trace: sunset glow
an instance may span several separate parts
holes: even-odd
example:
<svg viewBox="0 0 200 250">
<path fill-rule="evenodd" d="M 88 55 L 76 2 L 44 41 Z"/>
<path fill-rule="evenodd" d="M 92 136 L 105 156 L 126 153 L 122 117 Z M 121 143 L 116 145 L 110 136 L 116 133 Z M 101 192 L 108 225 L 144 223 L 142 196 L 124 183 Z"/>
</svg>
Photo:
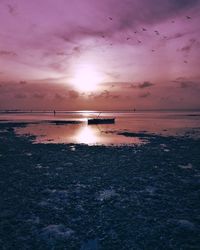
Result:
<svg viewBox="0 0 200 250">
<path fill-rule="evenodd" d="M 93 1 L 89 0 L 58 1 L 48 0 L 41 1 L 13 0 L 1 0 L 0 5 L 0 21 L 1 25 L 0 34 L 0 109 L 29 109 L 46 110 L 51 109 L 86 110 L 131 110 L 133 106 L 137 109 L 200 109 L 199 95 L 200 91 L 200 77 L 199 73 L 200 55 L 200 31 L 199 26 L 200 18 L 199 14 L 200 8 L 200 0 L 166 0 L 161 4 L 156 0 L 132 0 L 128 1 L 112 0 Z"/>
<path fill-rule="evenodd" d="M 71 82 L 73 85 L 73 87 L 79 91 L 94 91 L 98 89 L 98 86 L 103 79 L 99 72 L 96 70 L 94 66 L 86 65 L 80 65 L 75 69 L 74 76 L 71 81 Z"/>
</svg>

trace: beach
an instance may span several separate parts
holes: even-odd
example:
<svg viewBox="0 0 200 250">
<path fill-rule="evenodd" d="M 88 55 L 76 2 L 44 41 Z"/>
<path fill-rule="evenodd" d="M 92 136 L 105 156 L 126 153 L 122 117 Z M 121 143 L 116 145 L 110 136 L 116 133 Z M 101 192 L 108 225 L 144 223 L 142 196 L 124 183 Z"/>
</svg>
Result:
<svg viewBox="0 0 200 250">
<path fill-rule="evenodd" d="M 199 152 L 200 144 L 200 139 L 194 135 L 194 130 L 182 136 L 157 134 L 148 132 L 119 131 L 124 138 L 139 138 L 143 143 L 137 143 L 133 145 L 96 145 L 72 143 L 35 143 L 36 136 L 32 134 L 16 134 L 16 130 L 26 128 L 27 124 L 21 121 L 15 122 L 4 121 L 0 123 L 0 164 L 1 168 L 0 181 L 1 190 L 0 229 L 0 243 L 3 249 L 78 249 L 82 250 L 101 249 L 199 249 L 200 243 L 200 218 L 199 214 L 200 208 L 200 156 Z"/>
</svg>

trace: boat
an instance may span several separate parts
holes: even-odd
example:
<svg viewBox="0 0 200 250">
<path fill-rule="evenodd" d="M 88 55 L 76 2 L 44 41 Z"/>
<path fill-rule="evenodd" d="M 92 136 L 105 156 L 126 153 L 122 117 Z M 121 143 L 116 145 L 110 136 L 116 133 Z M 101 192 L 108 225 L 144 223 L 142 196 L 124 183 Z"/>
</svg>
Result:
<svg viewBox="0 0 200 250">
<path fill-rule="evenodd" d="M 90 118 L 92 119 L 88 119 L 88 125 L 97 124 L 114 124 L 115 122 L 115 118 Z"/>
</svg>

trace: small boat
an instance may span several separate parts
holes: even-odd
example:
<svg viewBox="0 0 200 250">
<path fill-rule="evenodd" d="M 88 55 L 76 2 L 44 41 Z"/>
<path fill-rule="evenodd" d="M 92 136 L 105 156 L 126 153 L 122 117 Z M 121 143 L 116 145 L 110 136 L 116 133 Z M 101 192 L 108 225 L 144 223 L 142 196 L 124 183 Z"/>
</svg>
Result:
<svg viewBox="0 0 200 250">
<path fill-rule="evenodd" d="M 97 124 L 114 124 L 115 122 L 115 118 L 90 118 L 92 119 L 88 119 L 88 125 Z"/>
</svg>

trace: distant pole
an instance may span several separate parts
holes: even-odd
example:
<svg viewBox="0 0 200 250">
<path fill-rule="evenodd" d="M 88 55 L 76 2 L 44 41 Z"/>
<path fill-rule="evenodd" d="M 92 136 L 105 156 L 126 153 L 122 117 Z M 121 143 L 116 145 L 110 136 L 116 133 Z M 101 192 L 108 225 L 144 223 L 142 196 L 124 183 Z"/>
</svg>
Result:
<svg viewBox="0 0 200 250">
<path fill-rule="evenodd" d="M 54 117 L 56 115 L 56 111 L 54 109 Z"/>
</svg>

